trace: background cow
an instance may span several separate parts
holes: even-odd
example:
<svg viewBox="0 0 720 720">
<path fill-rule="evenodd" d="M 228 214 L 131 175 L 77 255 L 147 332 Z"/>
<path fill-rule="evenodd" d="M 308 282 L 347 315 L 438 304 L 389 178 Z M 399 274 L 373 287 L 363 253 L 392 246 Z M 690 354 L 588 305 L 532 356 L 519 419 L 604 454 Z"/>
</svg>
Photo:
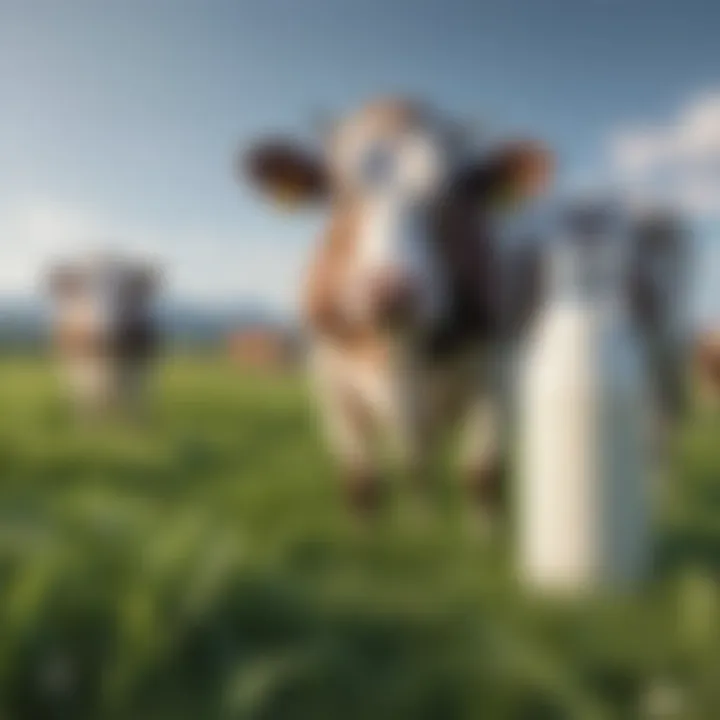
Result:
<svg viewBox="0 0 720 720">
<path fill-rule="evenodd" d="M 94 414 L 119 410 L 135 411 L 142 400 L 150 364 L 157 348 L 158 334 L 151 312 L 150 304 L 157 289 L 158 273 L 149 266 L 112 257 L 93 257 L 88 259 L 58 264 L 49 271 L 50 291 L 55 301 L 54 342 L 72 400 L 81 411 Z"/>
<path fill-rule="evenodd" d="M 622 253 L 620 290 L 643 355 L 653 401 L 657 445 L 661 456 L 672 433 L 683 418 L 687 403 L 687 392 L 691 355 L 688 303 L 690 252 L 689 236 L 678 215 L 670 210 L 656 208 L 639 211 L 608 200 L 596 199 L 570 203 L 565 206 L 559 228 L 589 249 L 595 243 L 619 241 L 619 248 Z M 539 295 L 533 290 L 533 302 L 542 302 L 548 287 L 541 272 L 534 286 L 543 289 Z"/>
<path fill-rule="evenodd" d="M 653 209 L 634 216 L 632 224 L 629 294 L 633 318 L 647 352 L 650 374 L 658 404 L 660 440 L 673 430 L 684 415 L 688 400 L 688 374 L 692 353 L 688 301 L 691 264 L 691 245 L 688 231 L 677 214 L 665 209 Z"/>
<path fill-rule="evenodd" d="M 521 325 L 517 315 L 531 303 L 502 295 L 505 287 L 523 287 L 522 283 L 503 284 L 508 272 L 493 227 L 496 214 L 535 195 L 547 185 L 551 164 L 548 152 L 535 142 L 515 142 L 480 153 L 454 123 L 429 106 L 391 97 L 372 102 L 334 128 L 324 148 L 315 152 L 294 142 L 273 138 L 261 141 L 243 155 L 242 171 L 265 193 L 284 203 L 325 203 L 329 208 L 330 220 L 316 248 L 307 276 L 304 310 L 312 342 L 311 365 L 323 411 L 328 438 L 345 475 L 350 499 L 359 508 L 375 508 L 382 487 L 379 440 L 387 440 L 408 473 L 419 482 L 424 478 L 428 451 L 440 430 L 456 419 L 464 422 L 463 465 L 470 489 L 485 508 L 499 500 L 498 478 L 502 451 L 502 428 L 507 385 L 504 351 L 510 330 Z"/>
</svg>

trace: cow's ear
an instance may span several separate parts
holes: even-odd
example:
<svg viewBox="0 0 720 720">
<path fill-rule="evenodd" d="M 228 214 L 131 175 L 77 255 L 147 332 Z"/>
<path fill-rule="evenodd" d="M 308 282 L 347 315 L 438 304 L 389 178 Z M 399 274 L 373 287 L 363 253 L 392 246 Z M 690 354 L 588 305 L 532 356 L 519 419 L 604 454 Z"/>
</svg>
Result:
<svg viewBox="0 0 720 720">
<path fill-rule="evenodd" d="M 238 171 L 241 177 L 247 180 L 276 202 L 285 207 L 295 207 L 321 201 L 327 197 L 329 188 L 328 177 L 323 160 L 291 141 L 271 139 L 259 142 L 240 154 Z"/>
<path fill-rule="evenodd" d="M 542 144 L 532 141 L 517 141 L 503 146 L 468 171 L 464 179 L 465 188 L 481 202 L 494 207 L 511 207 L 542 194 L 550 187 L 554 174 L 554 159 L 552 153 Z"/>
</svg>

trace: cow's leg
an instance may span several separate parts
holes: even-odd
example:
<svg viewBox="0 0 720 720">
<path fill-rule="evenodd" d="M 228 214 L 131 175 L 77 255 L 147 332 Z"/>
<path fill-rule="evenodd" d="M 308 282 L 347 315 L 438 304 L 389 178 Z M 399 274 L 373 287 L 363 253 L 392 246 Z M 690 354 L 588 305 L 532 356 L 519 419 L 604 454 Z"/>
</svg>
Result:
<svg viewBox="0 0 720 720">
<path fill-rule="evenodd" d="M 461 471 L 474 507 L 486 514 L 495 514 L 504 506 L 506 486 L 504 480 L 511 405 L 511 371 L 508 352 L 502 348 L 492 348 L 481 361 L 473 384 L 469 389 L 469 399 L 462 432 L 460 454 Z"/>
<path fill-rule="evenodd" d="M 376 510 L 380 502 L 383 488 L 382 481 L 373 444 L 373 437 L 371 417 L 359 398 L 350 389 L 335 387 L 324 394 L 324 417 L 326 436 L 332 451 L 339 462 L 348 499 L 352 508 L 361 513 L 370 513 Z"/>
<path fill-rule="evenodd" d="M 472 408 L 467 417 L 463 431 L 461 454 L 461 471 L 466 483 L 467 489 L 473 503 L 480 508 L 495 511 L 501 506 L 503 498 L 502 462 L 503 458 L 501 432 L 497 406 L 486 392 L 478 395 L 472 402 Z"/>
<path fill-rule="evenodd" d="M 382 481 L 373 444 L 373 418 L 359 391 L 357 380 L 347 366 L 331 354 L 319 350 L 311 357 L 311 377 L 318 401 L 321 427 L 331 453 L 339 465 L 349 503 L 354 510 L 362 514 L 371 513 L 377 509 L 382 497 Z"/>
<path fill-rule="evenodd" d="M 69 382 L 69 389 L 77 411 L 82 420 L 87 421 L 98 419 L 107 411 L 111 384 L 111 369 L 106 359 L 93 357 L 87 358 L 70 358 L 67 367 L 67 378 Z"/>
<path fill-rule="evenodd" d="M 147 394 L 148 390 L 150 369 L 149 364 L 142 359 L 136 358 L 123 359 L 118 369 L 118 404 L 125 417 L 134 421 L 144 420 L 148 417 L 149 411 Z"/>
<path fill-rule="evenodd" d="M 678 428 L 687 408 L 686 367 L 683 355 L 683 345 L 679 339 L 658 334 L 644 339 L 645 349 L 647 353 L 648 371 L 653 403 L 652 422 L 652 449 L 654 460 L 655 487 L 658 493 L 664 494 L 669 486 L 672 455 L 671 451 Z"/>
<path fill-rule="evenodd" d="M 405 358 L 397 362 L 385 380 L 386 405 L 382 413 L 387 429 L 387 433 L 394 456 L 402 473 L 414 489 L 425 495 L 429 486 L 429 469 L 428 465 L 431 437 L 427 395 L 429 388 L 421 368 L 413 358 Z"/>
</svg>

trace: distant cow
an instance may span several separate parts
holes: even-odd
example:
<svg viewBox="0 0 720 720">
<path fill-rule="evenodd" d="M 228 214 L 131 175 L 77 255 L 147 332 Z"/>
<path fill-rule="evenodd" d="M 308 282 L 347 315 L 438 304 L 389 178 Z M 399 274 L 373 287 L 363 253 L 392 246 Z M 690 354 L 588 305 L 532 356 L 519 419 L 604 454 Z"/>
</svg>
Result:
<svg viewBox="0 0 720 720">
<path fill-rule="evenodd" d="M 637 211 L 609 201 L 596 200 L 568 204 L 563 217 L 565 230 L 571 232 L 576 241 L 589 247 L 598 242 L 606 242 L 619 239 L 623 260 L 620 264 L 621 277 L 619 287 L 645 360 L 651 395 L 656 408 L 658 440 L 662 447 L 668 435 L 682 418 L 686 407 L 686 378 L 690 360 L 688 305 L 690 254 L 689 237 L 678 216 L 669 210 L 656 208 Z"/>
<path fill-rule="evenodd" d="M 59 356 L 72 400 L 81 411 L 96 414 L 109 411 L 135 410 L 145 391 L 145 383 L 158 343 L 158 333 L 149 307 L 157 289 L 158 277 L 154 269 L 146 265 L 107 257 L 94 257 L 89 259 L 57 264 L 49 272 L 49 288 L 55 303 L 55 317 L 53 327 L 55 349 Z"/>
<path fill-rule="evenodd" d="M 293 141 L 269 138 L 258 143 L 242 156 L 242 171 L 259 189 L 284 203 L 322 203 L 329 209 L 329 222 L 317 245 L 307 277 L 304 312 L 311 338 L 311 361 L 331 446 L 341 465 L 352 504 L 363 509 L 375 507 L 382 485 L 377 438 L 389 439 L 403 467 L 419 481 L 424 477 L 428 449 L 441 430 L 456 420 L 464 423 L 463 465 L 471 491 L 485 509 L 499 500 L 499 469 L 502 449 L 507 336 L 522 323 L 522 310 L 532 307 L 524 281 L 510 281 L 517 266 L 531 275 L 532 257 L 523 252 L 504 266 L 492 219 L 505 207 L 516 206 L 543 190 L 551 174 L 550 154 L 538 143 L 523 140 L 479 152 L 457 128 L 457 124 L 431 107 L 405 99 L 391 98 L 374 101 L 336 126 L 323 150 L 315 152 Z"/>
</svg>

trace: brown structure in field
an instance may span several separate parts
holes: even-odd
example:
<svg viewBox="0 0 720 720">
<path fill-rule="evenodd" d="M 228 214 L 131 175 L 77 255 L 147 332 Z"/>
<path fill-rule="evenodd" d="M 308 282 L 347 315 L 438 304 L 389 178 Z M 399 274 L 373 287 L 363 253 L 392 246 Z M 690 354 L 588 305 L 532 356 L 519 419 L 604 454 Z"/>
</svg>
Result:
<svg viewBox="0 0 720 720">
<path fill-rule="evenodd" d="M 244 329 L 232 333 L 228 339 L 228 351 L 234 362 L 246 368 L 275 371 L 286 371 L 295 367 L 299 360 L 299 347 L 294 337 L 287 331 L 271 327 L 262 326 Z"/>
<path fill-rule="evenodd" d="M 697 340 L 694 353 L 694 369 L 701 400 L 715 404 L 720 404 L 720 330 L 702 333 Z"/>
</svg>

